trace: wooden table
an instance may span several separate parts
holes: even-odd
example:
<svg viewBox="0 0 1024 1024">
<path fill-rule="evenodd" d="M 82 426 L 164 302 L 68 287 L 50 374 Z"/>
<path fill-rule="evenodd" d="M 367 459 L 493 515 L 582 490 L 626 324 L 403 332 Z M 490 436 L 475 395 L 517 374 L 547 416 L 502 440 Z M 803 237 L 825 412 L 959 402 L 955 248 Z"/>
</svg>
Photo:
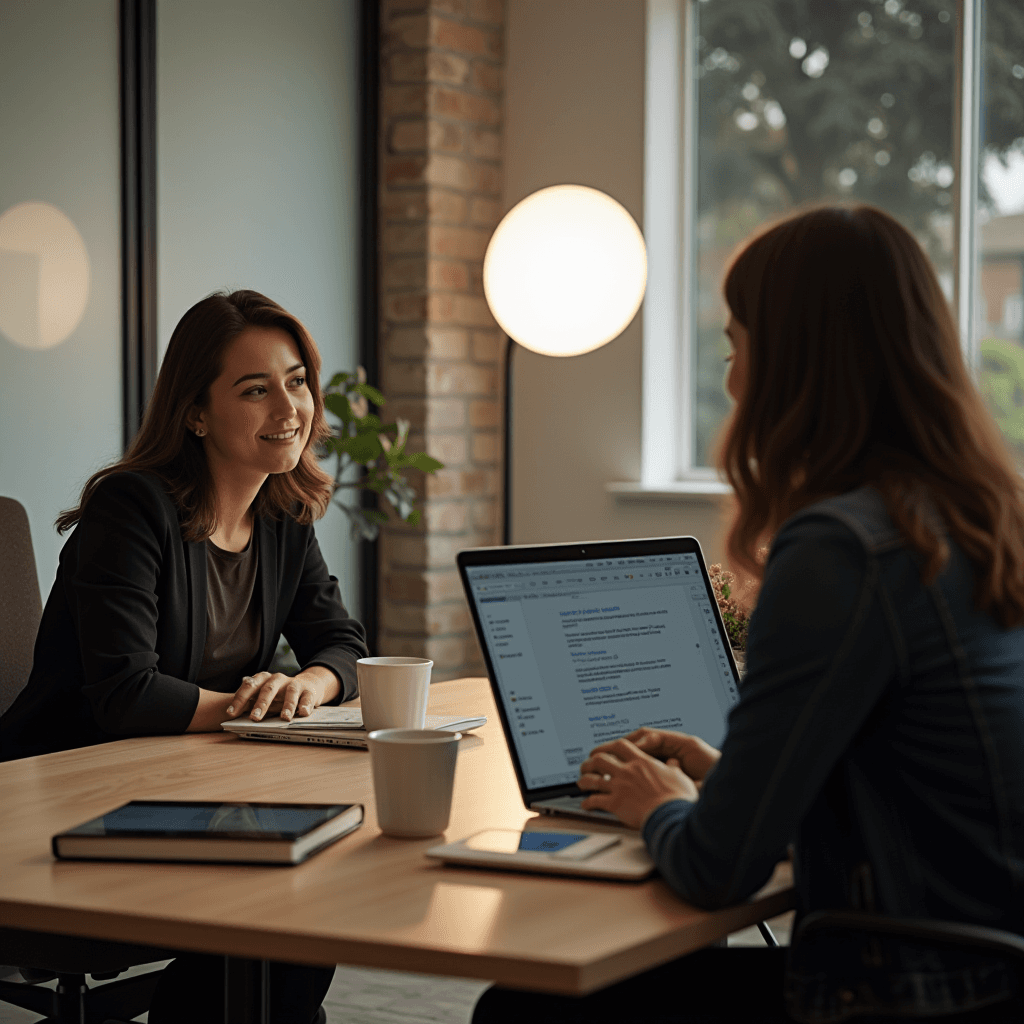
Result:
<svg viewBox="0 0 1024 1024">
<path fill-rule="evenodd" d="M 582 995 L 704 946 L 746 926 L 789 909 L 793 895 L 784 880 L 766 888 L 754 902 L 715 912 L 700 911 L 680 901 L 660 879 L 637 884 L 449 868 L 426 861 L 422 852 L 442 839 L 404 840 L 385 837 L 377 828 L 368 755 L 359 750 L 244 741 L 225 734 L 132 739 L 0 764 L 0 921 L 2 925 L 242 957 L 322 964 L 340 963 L 493 980 L 514 987 Z M 286 800 L 365 803 L 367 820 L 361 829 L 297 867 L 60 862 L 51 857 L 50 836 L 115 807 L 129 799 Z M 486 827 L 519 827 L 532 814 L 524 808 L 486 679 L 466 679 L 433 685 L 430 713 L 486 713 L 489 724 L 461 742 L 448 842 Z"/>
</svg>

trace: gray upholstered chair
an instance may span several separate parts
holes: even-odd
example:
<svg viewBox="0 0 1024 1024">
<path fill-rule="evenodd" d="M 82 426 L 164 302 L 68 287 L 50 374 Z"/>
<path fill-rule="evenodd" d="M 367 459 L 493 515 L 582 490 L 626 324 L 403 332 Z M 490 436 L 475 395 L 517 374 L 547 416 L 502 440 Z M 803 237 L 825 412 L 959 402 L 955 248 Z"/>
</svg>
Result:
<svg viewBox="0 0 1024 1024">
<path fill-rule="evenodd" d="M 114 1018 L 128 1020 L 146 1011 L 160 972 L 156 971 L 96 987 L 87 985 L 85 974 L 99 980 L 114 978 L 128 967 L 174 957 L 171 951 L 106 942 L 99 942 L 0 927 L 0 963 L 16 966 L 27 984 L 0 980 L 0 1000 L 47 1015 L 43 1024 L 82 1024 Z M 28 517 L 23 506 L 15 499 L 0 497 L 0 714 L 7 710 L 27 681 L 32 665 L 34 644 L 42 609 Z M 57 990 L 41 987 L 39 983 L 57 978 Z"/>
<path fill-rule="evenodd" d="M 32 665 L 34 643 L 41 615 L 42 607 L 28 519 L 24 507 L 15 499 L 0 497 L 0 716 L 6 711 L 27 681 Z"/>
</svg>

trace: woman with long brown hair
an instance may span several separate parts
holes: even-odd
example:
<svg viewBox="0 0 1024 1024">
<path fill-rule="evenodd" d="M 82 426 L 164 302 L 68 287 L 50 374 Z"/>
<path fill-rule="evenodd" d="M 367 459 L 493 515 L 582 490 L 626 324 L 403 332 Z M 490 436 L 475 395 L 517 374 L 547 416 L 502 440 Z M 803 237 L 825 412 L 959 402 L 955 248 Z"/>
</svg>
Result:
<svg viewBox="0 0 1024 1024">
<path fill-rule="evenodd" d="M 727 548 L 734 564 L 762 580 L 747 642 L 747 673 L 720 752 L 695 737 L 645 728 L 595 750 L 581 766 L 580 787 L 591 792 L 584 806 L 608 810 L 641 831 L 664 878 L 685 900 L 710 909 L 740 902 L 755 892 L 792 847 L 799 919 L 821 909 L 868 911 L 889 917 L 976 923 L 1024 934 L 1024 485 L 973 381 L 936 275 L 914 237 L 884 211 L 862 206 L 821 208 L 790 217 L 759 234 L 734 259 L 725 281 L 732 351 L 727 387 L 736 404 L 722 441 L 721 465 L 737 497 Z M 872 1021 L 931 1015 L 952 1021 L 1020 1020 L 1023 1015 L 1012 967 L 999 959 L 905 939 L 867 943 L 841 935 L 833 946 L 796 946 L 788 962 L 784 949 L 708 949 L 580 1001 L 499 993 L 482 999 L 475 1020 L 596 1021 L 832 1021 L 868 1014 Z M 755 554 L 767 542 L 771 551 L 764 567 Z"/>
<path fill-rule="evenodd" d="M 327 436 L 318 349 L 299 319 L 254 290 L 210 295 L 186 312 L 172 334 L 140 432 L 123 459 L 91 476 L 76 507 L 59 516 L 58 530 L 74 529 L 62 550 L 57 577 L 42 615 L 29 682 L 0 721 L 0 761 L 135 736 L 219 730 L 223 721 L 248 712 L 254 720 L 276 712 L 286 719 L 356 696 L 356 660 L 367 655 L 364 630 L 344 609 L 337 581 L 328 573 L 311 524 L 325 512 L 331 496 L 331 479 L 318 465 L 314 447 Z M 153 1004 L 150 1021 L 197 1020 L 197 1002 L 215 1015 L 221 968 L 218 958 L 183 957 L 166 970 Z M 333 970 L 272 965 L 273 1019 L 308 1024 L 318 1010 Z M 270 670 L 280 635 L 285 635 L 302 668 L 293 676 Z"/>
</svg>

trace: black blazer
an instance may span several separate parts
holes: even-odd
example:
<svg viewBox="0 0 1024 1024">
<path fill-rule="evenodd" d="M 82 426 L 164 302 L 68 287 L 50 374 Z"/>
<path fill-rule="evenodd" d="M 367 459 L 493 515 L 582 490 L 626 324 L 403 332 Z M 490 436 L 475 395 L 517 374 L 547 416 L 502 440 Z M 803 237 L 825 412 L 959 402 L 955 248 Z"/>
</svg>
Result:
<svg viewBox="0 0 1024 1024">
<path fill-rule="evenodd" d="M 45 606 L 35 646 L 33 668 L 27 685 L 0 721 L 0 761 L 134 736 L 184 733 L 199 702 L 199 687 L 195 684 L 204 651 L 206 627 L 206 544 L 185 542 L 181 536 L 177 510 L 156 475 L 127 471 L 104 479 L 60 553 L 57 577 Z M 312 526 L 301 526 L 285 515 L 279 522 L 257 518 L 263 630 L 257 671 L 268 669 L 282 632 L 303 668 L 315 664 L 329 666 L 343 684 L 339 702 L 356 696 L 356 659 L 367 656 L 364 630 L 344 609 L 336 579 L 328 574 Z"/>
</svg>

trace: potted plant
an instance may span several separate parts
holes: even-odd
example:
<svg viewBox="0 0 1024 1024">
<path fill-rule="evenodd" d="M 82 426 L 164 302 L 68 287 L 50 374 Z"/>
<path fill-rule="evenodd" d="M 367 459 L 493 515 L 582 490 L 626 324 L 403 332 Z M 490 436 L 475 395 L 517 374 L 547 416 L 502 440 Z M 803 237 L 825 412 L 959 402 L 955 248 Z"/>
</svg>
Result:
<svg viewBox="0 0 1024 1024">
<path fill-rule="evenodd" d="M 749 626 L 749 616 L 756 594 L 756 585 L 749 579 L 742 588 L 742 598 L 736 594 L 737 582 L 735 574 L 723 568 L 721 564 L 716 563 L 709 566 L 709 575 L 713 590 L 732 649 L 735 660 L 741 676 L 745 673 L 746 646 Z M 767 557 L 767 548 L 760 548 L 757 553 L 759 561 L 763 564 Z"/>
<path fill-rule="evenodd" d="M 407 447 L 410 423 L 402 419 L 387 423 L 370 410 L 370 402 L 379 408 L 387 404 L 384 395 L 366 381 L 366 371 L 361 366 L 354 372 L 335 373 L 325 391 L 325 407 L 331 419 L 331 434 L 318 454 L 321 461 L 333 461 L 334 476 L 331 501 L 347 515 L 354 539 L 372 541 L 378 537 L 380 526 L 389 521 L 389 509 L 408 525 L 416 526 L 421 518 L 417 493 L 406 477 L 410 469 L 433 474 L 444 465 L 424 452 L 410 452 Z M 295 674 L 299 667 L 288 645 L 281 637 L 271 670 Z M 364 507 L 361 501 L 362 490 L 369 490 L 386 500 L 383 507 Z"/>
<path fill-rule="evenodd" d="M 365 370 L 360 366 L 355 373 L 342 372 L 334 374 L 325 392 L 325 407 L 337 422 L 331 424 L 331 436 L 324 444 L 321 460 L 335 460 L 332 502 L 348 516 L 354 538 L 368 540 L 376 539 L 380 526 L 388 521 L 390 515 L 383 508 L 363 508 L 359 495 L 361 490 L 369 490 L 381 496 L 402 521 L 414 526 L 420 522 L 421 514 L 416 505 L 417 495 L 405 475 L 411 469 L 434 473 L 443 467 L 443 463 L 423 452 L 409 452 L 407 446 L 410 423 L 402 418 L 388 424 L 370 410 L 369 403 L 382 407 L 387 401 L 379 390 L 367 383 Z"/>
</svg>

